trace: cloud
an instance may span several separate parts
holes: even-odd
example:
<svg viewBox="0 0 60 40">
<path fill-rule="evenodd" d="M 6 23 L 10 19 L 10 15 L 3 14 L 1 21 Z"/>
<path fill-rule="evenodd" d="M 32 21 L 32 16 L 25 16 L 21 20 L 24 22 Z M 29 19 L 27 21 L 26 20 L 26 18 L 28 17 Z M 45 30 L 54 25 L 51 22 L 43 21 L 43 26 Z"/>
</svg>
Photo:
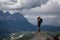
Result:
<svg viewBox="0 0 60 40">
<path fill-rule="evenodd" d="M 60 5 L 60 0 L 54 0 L 52 1 L 57 1 Z"/>
<path fill-rule="evenodd" d="M 29 10 L 30 9 L 26 10 L 23 10 L 24 13 L 29 12 L 30 14 L 34 14 L 32 13 L 37 14 L 49 14 L 47 15 L 52 14 L 53 14 L 53 15 L 58 13 L 59 15 L 60 13 L 59 9 L 60 11 L 59 7 L 60 9 L 60 7 L 59 3 L 57 1 L 49 0 L 51 1 L 47 2 L 48 3 L 44 5 L 40 5 L 42 6 L 40 7 L 33 8 Z"/>
<path fill-rule="evenodd" d="M 51 0 L 46 3 L 48 4 L 42 5 L 40 6 L 42 7 L 37 7 L 30 9 L 26 9 L 22 11 L 24 14 L 29 15 L 36 15 L 34 16 L 38 15 L 36 16 L 42 15 L 46 15 L 44 16 L 49 15 L 54 15 L 52 16 L 56 15 L 60 15 L 60 5 L 58 1 L 55 1 Z"/>
<path fill-rule="evenodd" d="M 41 4 L 45 4 L 47 2 L 45 0 L 41 1 L 43 0 L 0 0 L 0 10 L 19 10 L 28 9 L 36 7 L 41 6 Z"/>
<path fill-rule="evenodd" d="M 4 12 L 7 11 L 11 12 L 11 14 L 15 12 L 19 12 L 23 14 L 25 18 L 26 17 L 28 20 L 28 21 L 34 24 L 38 23 L 36 22 L 37 20 L 35 19 L 39 16 L 41 16 L 41 17 L 43 20 L 43 25 L 51 25 L 60 26 L 60 21 L 59 23 L 60 19 L 60 0 L 0 0 L 0 10 L 4 10 Z"/>
<path fill-rule="evenodd" d="M 25 14 L 29 16 L 28 17 L 26 16 L 24 16 L 28 18 L 31 23 L 31 21 L 32 21 L 32 22 L 33 24 L 36 23 L 38 22 L 34 22 L 37 21 L 36 19 L 38 16 L 42 16 L 40 17 L 43 18 L 43 25 L 51 25 L 56 26 L 60 26 L 60 21 L 59 23 L 60 19 L 60 15 L 59 17 L 60 13 L 60 1 L 58 0 L 49 0 L 46 4 L 42 5 L 40 6 L 42 7 L 37 7 L 30 9 L 23 10 L 24 15 Z M 35 20 L 35 21 L 33 21 L 32 20 Z M 31 20 L 30 19 L 33 19 Z"/>
</svg>

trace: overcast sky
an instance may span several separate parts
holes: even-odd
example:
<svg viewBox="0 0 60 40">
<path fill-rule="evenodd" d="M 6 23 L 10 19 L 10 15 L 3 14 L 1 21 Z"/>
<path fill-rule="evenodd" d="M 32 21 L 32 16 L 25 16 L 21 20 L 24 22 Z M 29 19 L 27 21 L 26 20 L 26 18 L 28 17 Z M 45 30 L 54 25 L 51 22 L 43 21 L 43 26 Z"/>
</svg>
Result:
<svg viewBox="0 0 60 40">
<path fill-rule="evenodd" d="M 37 19 L 35 19 L 39 16 L 43 19 L 43 23 L 41 24 L 46 25 L 60 26 L 60 0 L 0 0 L 0 10 L 3 10 L 4 12 L 8 11 L 12 14 L 15 12 L 19 12 L 23 14 L 25 18 L 26 17 L 28 20 L 28 21 L 35 25 L 37 24 Z"/>
</svg>

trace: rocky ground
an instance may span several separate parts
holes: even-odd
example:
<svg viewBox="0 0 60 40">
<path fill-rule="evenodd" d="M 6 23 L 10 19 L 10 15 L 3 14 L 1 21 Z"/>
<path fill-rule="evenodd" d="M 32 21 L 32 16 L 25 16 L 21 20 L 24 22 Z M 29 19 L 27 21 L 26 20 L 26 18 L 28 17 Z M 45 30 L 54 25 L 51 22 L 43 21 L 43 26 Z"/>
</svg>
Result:
<svg viewBox="0 0 60 40">
<path fill-rule="evenodd" d="M 13 33 L 9 35 L 11 36 L 6 36 L 2 38 L 1 36 L 0 39 L 1 40 L 60 40 L 60 32 L 16 32 L 18 33 Z"/>
<path fill-rule="evenodd" d="M 54 40 L 53 37 L 50 36 L 43 32 L 37 32 L 33 37 L 31 40 Z"/>
</svg>

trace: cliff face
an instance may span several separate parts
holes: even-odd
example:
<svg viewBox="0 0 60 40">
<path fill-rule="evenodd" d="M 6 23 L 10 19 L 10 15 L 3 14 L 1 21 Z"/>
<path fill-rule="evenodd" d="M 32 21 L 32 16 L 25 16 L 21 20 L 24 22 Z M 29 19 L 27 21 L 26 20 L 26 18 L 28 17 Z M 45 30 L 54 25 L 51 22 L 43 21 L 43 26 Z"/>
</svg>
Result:
<svg viewBox="0 0 60 40">
<path fill-rule="evenodd" d="M 50 36 L 45 33 L 41 32 L 37 32 L 33 37 L 31 40 L 53 40 L 53 37 Z"/>
</svg>

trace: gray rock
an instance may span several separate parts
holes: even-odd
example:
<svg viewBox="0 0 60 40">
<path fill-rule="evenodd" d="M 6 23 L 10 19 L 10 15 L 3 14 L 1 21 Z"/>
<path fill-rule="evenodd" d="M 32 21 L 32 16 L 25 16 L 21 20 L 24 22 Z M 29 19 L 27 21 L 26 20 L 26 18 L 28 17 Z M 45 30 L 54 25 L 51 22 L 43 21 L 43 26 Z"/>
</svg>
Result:
<svg viewBox="0 0 60 40">
<path fill-rule="evenodd" d="M 31 40 L 54 40 L 53 37 L 50 36 L 43 32 L 39 32 L 35 33 L 35 34 Z"/>
</svg>

